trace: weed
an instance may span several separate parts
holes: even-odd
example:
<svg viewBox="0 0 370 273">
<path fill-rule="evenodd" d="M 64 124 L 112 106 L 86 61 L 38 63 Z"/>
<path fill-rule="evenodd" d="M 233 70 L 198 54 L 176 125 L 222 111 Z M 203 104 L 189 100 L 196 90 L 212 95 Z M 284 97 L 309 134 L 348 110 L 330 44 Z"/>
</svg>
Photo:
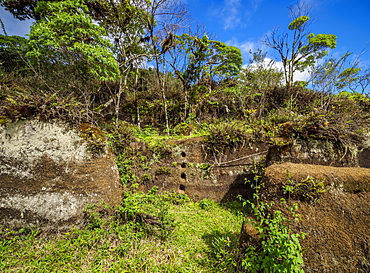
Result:
<svg viewBox="0 0 370 273">
<path fill-rule="evenodd" d="M 123 185 L 127 185 L 127 184 L 136 182 L 138 178 L 135 174 L 132 169 L 133 167 L 133 159 L 125 155 L 127 154 L 121 154 L 116 157 L 116 162 L 120 176 L 121 182 Z"/>
<path fill-rule="evenodd" d="M 303 272 L 302 267 L 303 265 L 302 250 L 299 239 L 304 238 L 305 234 L 301 233 L 293 234 L 290 228 L 286 225 L 287 219 L 280 210 L 271 211 L 274 202 L 268 203 L 260 201 L 260 191 L 261 184 L 255 187 L 256 192 L 254 195 L 255 202 L 247 201 L 250 205 L 253 211 L 254 219 L 248 217 L 248 220 L 251 224 L 258 232 L 260 240 L 260 245 L 251 245 L 246 249 L 242 264 L 243 268 L 250 272 Z M 299 216 L 296 212 L 298 208 L 297 204 L 293 204 L 290 210 L 294 217 L 298 220 Z M 283 199 L 281 202 L 285 202 Z"/>
<path fill-rule="evenodd" d="M 209 210 L 212 206 L 214 203 L 214 202 L 208 199 L 202 199 L 199 204 L 200 208 L 201 208 L 205 210 Z"/>
<path fill-rule="evenodd" d="M 198 165 L 199 169 L 204 170 L 209 170 L 212 166 L 212 164 L 208 163 L 201 163 Z"/>
<path fill-rule="evenodd" d="M 317 200 L 320 195 L 326 191 L 324 181 L 315 179 L 313 177 L 309 176 L 305 179 L 299 182 L 293 180 L 288 170 L 287 173 L 287 179 L 283 187 L 283 193 L 288 195 L 289 199 L 291 197 L 311 201 Z"/>
<path fill-rule="evenodd" d="M 245 122 L 231 121 L 233 122 L 221 122 L 217 124 L 211 125 L 209 128 L 209 134 L 207 137 L 206 142 L 210 147 L 213 151 L 221 152 L 224 148 L 229 147 L 236 147 L 244 144 L 248 142 L 251 138 L 251 134 L 249 134 L 253 131 L 249 128 Z"/>
<path fill-rule="evenodd" d="M 160 168 L 159 166 L 155 172 L 156 175 L 166 174 L 170 174 L 172 173 L 172 169 L 170 167 L 162 166 Z"/>
<path fill-rule="evenodd" d="M 33 229 L 24 228 L 18 231 L 11 231 L 0 228 L 0 272 L 7 272 L 185 272 L 241 272 L 234 269 L 236 262 L 235 257 L 242 218 L 216 203 L 209 201 L 210 206 L 208 210 L 201 209 L 199 203 L 193 202 L 185 195 L 172 192 L 158 193 L 158 188 L 154 188 L 147 193 L 143 193 L 136 190 L 138 184 L 134 184 L 130 189 L 126 191 L 121 205 L 115 208 L 104 205 L 89 206 L 86 210 L 87 228 L 72 229 L 62 234 L 45 234 Z"/>
<path fill-rule="evenodd" d="M 123 121 L 117 121 L 119 122 L 114 122 L 105 125 L 106 134 L 105 134 L 108 139 L 108 142 L 116 155 L 118 155 L 125 152 L 128 152 L 128 147 L 130 147 L 130 142 L 134 140 L 133 136 L 136 131 L 134 127 L 128 123 Z"/>
<path fill-rule="evenodd" d="M 98 155 L 104 153 L 105 151 L 106 144 L 107 144 L 105 135 L 103 133 L 100 129 L 96 127 L 86 123 L 82 123 L 79 127 L 80 134 L 79 136 L 84 139 L 87 143 L 87 151 L 94 155 Z"/>
</svg>

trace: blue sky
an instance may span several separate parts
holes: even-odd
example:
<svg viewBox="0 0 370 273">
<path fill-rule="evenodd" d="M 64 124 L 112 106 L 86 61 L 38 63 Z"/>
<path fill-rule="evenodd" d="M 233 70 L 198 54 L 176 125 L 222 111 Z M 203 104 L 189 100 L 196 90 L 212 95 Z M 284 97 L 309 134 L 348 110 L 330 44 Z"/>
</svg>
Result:
<svg viewBox="0 0 370 273">
<path fill-rule="evenodd" d="M 263 37 L 273 29 L 280 26 L 282 30 L 286 30 L 290 20 L 288 6 L 297 2 L 289 0 L 182 0 L 187 6 L 192 17 L 197 21 L 199 25 L 204 25 L 207 31 L 218 40 L 238 47 L 242 50 L 244 59 L 244 64 L 248 62 L 249 57 L 248 53 L 250 49 L 255 50 L 259 48 L 269 51 L 269 58 L 276 58 L 277 56 L 273 51 L 268 49 L 261 41 Z M 312 23 L 309 29 L 314 33 L 335 34 L 338 38 L 337 48 L 329 53 L 338 56 L 349 51 L 358 54 L 368 46 L 368 50 L 370 50 L 370 0 L 307 0 L 313 7 L 311 13 Z M 24 35 L 28 33 L 31 22 L 14 20 L 10 14 L 2 9 L 0 9 L 0 16 L 4 23 L 7 31 L 9 35 Z M 362 55 L 365 66 L 370 66 L 370 51 Z"/>
<path fill-rule="evenodd" d="M 248 53 L 249 49 L 254 50 L 260 48 L 264 50 L 268 50 L 261 41 L 263 37 L 277 27 L 288 32 L 287 27 L 290 22 L 289 12 L 288 7 L 297 2 L 289 0 L 209 0 L 205 1 L 199 0 L 185 0 L 193 19 L 197 20 L 200 24 L 204 24 L 207 30 L 216 36 L 218 40 L 238 47 L 242 50 L 245 64 L 249 58 Z M 368 46 L 368 50 L 370 50 L 370 0 L 308 0 L 307 2 L 313 6 L 310 16 L 313 21 L 309 28 L 313 33 L 333 34 L 337 35 L 337 48 L 331 51 L 329 55 L 338 55 L 346 53 L 348 51 L 358 54 Z M 361 55 L 366 66 L 370 66 L 370 52 Z M 270 49 L 269 54 L 270 59 L 278 56 Z"/>
</svg>

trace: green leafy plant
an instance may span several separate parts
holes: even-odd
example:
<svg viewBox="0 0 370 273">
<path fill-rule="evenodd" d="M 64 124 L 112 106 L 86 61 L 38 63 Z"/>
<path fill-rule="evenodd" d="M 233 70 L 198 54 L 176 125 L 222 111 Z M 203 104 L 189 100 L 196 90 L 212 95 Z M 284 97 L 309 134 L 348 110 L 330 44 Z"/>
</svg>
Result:
<svg viewBox="0 0 370 273">
<path fill-rule="evenodd" d="M 214 203 L 214 202 L 208 199 L 202 199 L 199 204 L 200 208 L 201 208 L 205 210 L 209 210 L 212 206 Z"/>
<path fill-rule="evenodd" d="M 204 170 L 209 170 L 212 166 L 212 164 L 208 163 L 201 163 L 198 165 L 199 169 Z"/>
<path fill-rule="evenodd" d="M 234 120 L 229 122 L 221 121 L 215 124 L 211 124 L 208 129 L 209 134 L 207 136 L 205 140 L 207 144 L 208 149 L 218 154 L 222 153 L 226 148 L 242 146 L 252 139 L 252 134 L 251 134 L 253 130 L 249 128 L 248 124 L 246 122 L 238 121 Z"/>
<path fill-rule="evenodd" d="M 284 185 L 283 186 L 283 193 L 288 195 L 290 197 L 288 198 L 293 197 L 301 199 L 306 200 L 312 201 L 317 200 L 320 194 L 325 192 L 326 191 L 325 187 L 324 180 L 322 180 L 316 179 L 310 176 L 309 176 L 305 179 L 299 182 L 293 180 L 288 170 L 287 172 L 287 179 Z"/>
<path fill-rule="evenodd" d="M 128 156 L 124 153 L 119 155 L 116 158 L 116 162 L 120 176 L 121 181 L 123 185 L 127 185 L 127 184 L 136 182 L 138 178 L 137 177 L 133 170 L 133 159 Z"/>
<path fill-rule="evenodd" d="M 299 239 L 304 237 L 305 233 L 292 233 L 291 229 L 287 226 L 287 219 L 279 209 L 272 212 L 273 202 L 267 203 L 260 200 L 260 185 L 254 187 L 256 191 L 254 195 L 255 202 L 247 201 L 250 205 L 253 211 L 254 218 L 248 218 L 253 227 L 257 230 L 260 238 L 260 245 L 250 245 L 246 250 L 242 263 L 243 268 L 250 272 L 303 272 L 302 265 L 303 265 L 302 248 Z M 290 207 L 290 211 L 295 219 L 299 221 L 299 216 L 296 212 L 298 208 L 298 204 L 294 204 Z M 281 200 L 282 204 L 286 201 Z"/>
<path fill-rule="evenodd" d="M 156 175 L 166 174 L 170 174 L 172 173 L 172 169 L 170 167 L 164 166 L 160 166 L 162 167 L 158 167 L 158 168 L 155 172 Z"/>
</svg>

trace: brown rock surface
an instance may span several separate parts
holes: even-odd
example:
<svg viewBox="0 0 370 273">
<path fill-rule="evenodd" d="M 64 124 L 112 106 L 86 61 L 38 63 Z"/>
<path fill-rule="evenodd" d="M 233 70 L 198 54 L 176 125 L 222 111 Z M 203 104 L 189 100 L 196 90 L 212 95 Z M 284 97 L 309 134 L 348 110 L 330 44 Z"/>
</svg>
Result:
<svg viewBox="0 0 370 273">
<path fill-rule="evenodd" d="M 81 138 L 81 132 L 71 128 L 67 125 L 59 122 L 50 122 L 46 123 L 34 120 L 11 123 L 0 127 L 0 214 L 3 224 L 10 226 L 22 226 L 32 224 L 50 223 L 55 226 L 59 223 L 70 223 L 77 224 L 82 221 L 83 211 L 88 204 L 104 202 L 111 205 L 117 205 L 121 200 L 122 191 L 117 168 L 114 158 L 107 148 L 98 155 L 90 154 L 85 138 Z"/>
<path fill-rule="evenodd" d="M 286 205 L 279 204 L 278 200 L 283 197 L 288 199 L 288 204 L 298 203 L 299 207 L 298 213 L 302 215 L 302 220 L 291 227 L 296 232 L 306 232 L 306 239 L 300 241 L 304 249 L 303 255 L 305 262 L 304 272 L 370 272 L 370 169 L 358 168 L 346 168 L 315 165 L 285 163 L 271 166 L 267 168 L 263 179 L 265 186 L 262 196 L 268 201 L 274 201 L 278 204 L 275 208 L 287 212 Z M 290 180 L 301 182 L 309 176 L 314 179 L 324 181 L 324 192 L 317 195 L 315 200 L 307 200 L 299 198 L 293 199 L 283 194 L 283 186 L 287 179 L 287 169 L 290 175 Z"/>
<path fill-rule="evenodd" d="M 246 186 L 245 180 L 252 180 L 255 174 L 253 172 L 256 162 L 263 161 L 266 156 L 268 149 L 268 145 L 264 143 L 249 143 L 242 147 L 234 148 L 227 148 L 223 153 L 215 154 L 207 150 L 206 143 L 202 137 L 190 138 L 179 141 L 176 140 L 170 143 L 173 147 L 170 155 L 166 158 L 162 158 L 158 164 L 152 166 L 153 171 L 152 180 L 143 184 L 141 190 L 148 190 L 157 185 L 161 191 L 176 191 L 181 193 L 185 193 L 194 200 L 200 200 L 205 198 L 220 202 L 241 194 L 251 196 L 251 190 L 248 184 Z M 164 168 L 168 169 L 167 174 L 159 170 Z"/>
</svg>

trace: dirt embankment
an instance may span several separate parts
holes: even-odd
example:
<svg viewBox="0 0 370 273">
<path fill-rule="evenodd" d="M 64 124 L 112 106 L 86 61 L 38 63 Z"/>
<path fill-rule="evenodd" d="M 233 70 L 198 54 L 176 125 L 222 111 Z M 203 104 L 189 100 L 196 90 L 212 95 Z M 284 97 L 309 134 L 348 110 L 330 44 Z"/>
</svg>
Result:
<svg viewBox="0 0 370 273">
<path fill-rule="evenodd" d="M 302 221 L 293 223 L 292 228 L 294 232 L 304 232 L 306 237 L 301 243 L 304 250 L 305 272 L 370 272 L 370 169 L 364 168 L 351 168 L 304 164 L 283 163 L 269 166 L 266 170 L 263 180 L 265 186 L 262 197 L 269 201 L 276 201 L 276 208 L 287 212 L 286 205 L 279 204 L 278 200 L 283 197 L 287 199 L 289 204 L 298 202 L 299 212 L 302 216 Z"/>
</svg>

